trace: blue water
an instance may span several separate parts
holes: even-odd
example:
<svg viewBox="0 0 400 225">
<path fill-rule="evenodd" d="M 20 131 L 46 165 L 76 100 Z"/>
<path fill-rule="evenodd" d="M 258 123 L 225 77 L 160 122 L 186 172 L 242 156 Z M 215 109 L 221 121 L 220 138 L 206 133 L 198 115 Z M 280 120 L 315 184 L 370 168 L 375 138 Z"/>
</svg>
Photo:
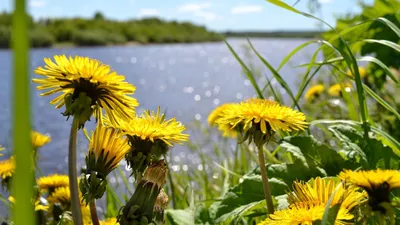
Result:
<svg viewBox="0 0 400 225">
<path fill-rule="evenodd" d="M 255 92 L 248 81 L 241 72 L 241 68 L 224 43 L 202 43 L 200 44 L 185 44 L 134 46 L 101 47 L 91 48 L 37 49 L 31 51 L 31 76 L 35 77 L 32 69 L 44 65 L 43 58 L 59 54 L 87 56 L 98 59 L 109 65 L 120 74 L 125 75 L 127 80 L 138 88 L 133 96 L 139 100 L 138 112 L 148 109 L 156 110 L 158 105 L 163 110 L 167 110 L 167 117 L 174 116 L 184 124 L 189 124 L 196 120 L 206 122 L 208 113 L 220 103 L 237 101 L 254 96 Z M 39 96 L 40 92 L 35 90 L 36 84 L 32 83 L 32 88 L 31 92 L 34 129 L 40 132 L 51 134 L 52 142 L 41 149 L 39 162 L 44 174 L 57 172 L 66 174 L 67 168 L 67 152 L 69 131 L 72 120 L 67 121 L 61 114 L 64 109 L 56 109 L 47 102 L 56 96 L 43 97 Z M 0 144 L 4 145 L 8 150 L 12 150 L 11 141 L 12 101 L 12 52 L 3 49 L 0 53 L 0 103 L 3 107 L 0 107 Z M 252 39 L 255 48 L 276 68 L 282 59 L 295 47 L 306 41 L 302 39 Z M 288 66 L 282 69 L 281 73 L 292 88 L 296 90 L 297 78 L 302 71 Z M 304 50 L 290 61 L 290 65 L 298 65 L 306 62 L 310 55 L 315 51 L 316 47 L 311 47 Z M 245 61 L 250 60 L 245 54 L 243 46 L 247 41 L 243 39 L 232 39 L 228 41 Z M 87 142 L 81 134 L 78 141 L 80 152 L 78 161 L 82 163 L 87 146 Z M 179 156 L 185 158 L 185 146 L 178 146 L 172 150 L 174 154 L 180 153 Z M 253 55 L 254 62 L 262 69 L 263 75 L 271 76 L 268 70 L 259 63 Z M 89 123 L 87 126 L 90 130 L 94 125 Z M 261 82 L 265 82 L 265 78 L 261 78 Z M 192 133 L 192 129 L 187 132 Z"/>
</svg>

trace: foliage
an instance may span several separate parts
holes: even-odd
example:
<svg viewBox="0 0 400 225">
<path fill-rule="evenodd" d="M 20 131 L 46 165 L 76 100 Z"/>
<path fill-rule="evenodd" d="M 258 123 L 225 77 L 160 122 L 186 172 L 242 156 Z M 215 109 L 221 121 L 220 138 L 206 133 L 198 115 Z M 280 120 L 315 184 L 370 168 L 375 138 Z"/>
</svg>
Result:
<svg viewBox="0 0 400 225">
<path fill-rule="evenodd" d="M 374 7 L 364 6 L 361 14 L 347 19 L 320 41 L 308 41 L 296 48 L 285 57 L 277 68 L 273 67 L 254 47 L 249 40 L 250 48 L 277 82 L 280 87 L 273 86 L 268 77 L 266 84 L 261 82 L 257 73 L 250 63 L 244 61 L 227 42 L 227 46 L 242 67 L 244 75 L 249 79 L 260 99 L 271 96 L 281 104 L 291 105 L 306 114 L 311 127 L 303 133 L 276 132 L 272 141 L 264 146 L 267 161 L 258 163 L 266 164 L 271 189 L 276 210 L 285 209 L 290 206 L 286 194 L 290 192 L 295 181 L 307 182 L 318 176 L 336 180 L 339 173 L 345 169 L 358 170 L 390 169 L 394 173 L 398 172 L 400 160 L 400 147 L 398 126 L 400 118 L 397 96 L 399 84 L 399 67 L 398 56 L 400 33 L 398 11 L 398 2 L 391 0 L 376 0 Z M 264 199 L 263 181 L 260 167 L 256 166 L 257 158 L 254 144 L 243 143 L 238 139 L 223 138 L 210 128 L 199 125 L 201 139 L 188 144 L 192 153 L 199 161 L 198 167 L 181 163 L 173 164 L 173 160 L 166 156 L 170 166 L 167 185 L 165 189 L 171 199 L 170 204 L 171 208 L 165 211 L 166 222 L 171 225 L 196 224 L 256 224 L 269 217 Z M 114 43 L 132 40 L 145 42 L 166 42 L 196 40 L 202 36 L 194 37 L 175 35 L 172 27 L 177 26 L 187 26 L 188 34 L 196 33 L 196 29 L 206 30 L 198 27 L 194 30 L 187 24 L 176 24 L 171 27 L 170 34 L 162 32 L 162 21 L 155 19 L 145 19 L 141 21 L 128 21 L 136 31 L 133 31 L 119 22 L 107 21 L 103 15 L 97 13 L 93 20 L 76 19 L 68 20 L 58 20 L 59 23 L 70 23 L 70 29 L 63 33 L 62 29 L 49 29 L 51 33 L 57 30 L 58 34 L 52 33 L 56 40 L 73 41 L 82 45 L 98 45 L 100 41 L 97 37 Z M 357 204 L 352 222 L 356 224 L 384 224 L 388 221 L 395 223 L 400 218 L 399 191 L 386 190 L 392 179 L 396 182 L 397 176 L 378 185 L 377 194 L 387 194 L 388 201 L 378 206 L 384 208 L 372 213 L 371 190 L 366 189 L 370 200 Z M 133 188 L 120 168 L 112 173 L 116 180 L 122 180 L 122 184 L 118 183 L 108 188 L 105 195 L 106 205 L 103 212 L 106 218 L 117 216 L 120 208 L 132 196 Z M 319 48 L 311 58 L 309 63 L 301 66 L 306 68 L 297 90 L 291 89 L 283 78 L 281 70 L 289 61 L 291 57 L 307 46 L 320 42 Z M 337 84 L 335 94 L 323 92 L 315 96 L 312 101 L 302 101 L 308 87 L 315 83 L 321 83 L 325 85 Z M 330 207 L 334 192 L 326 203 L 324 215 L 315 224 L 333 224 L 340 212 L 340 204 Z M 325 22 L 309 14 L 300 11 L 279 0 L 267 0 L 271 3 L 297 14 Z M 368 62 L 366 76 L 361 76 L 359 60 Z M 3 25 L 0 29 L 0 38 L 10 36 L 7 32 L 9 25 Z M 106 34 L 116 30 L 121 34 L 121 38 L 110 39 Z M 41 21 L 47 28 L 53 26 L 56 20 Z M 316 61 L 317 55 L 321 50 L 326 55 L 322 61 Z M 0 20 L 7 24 L 7 16 L 1 15 Z M 288 96 L 282 95 L 278 88 L 283 88 Z M 365 54 L 372 54 L 367 57 L 357 57 Z M 364 177 L 369 183 L 372 187 L 371 181 Z M 132 214 L 138 208 L 132 208 Z M 39 34 L 46 36 L 45 31 Z M 152 25 L 154 29 L 147 29 Z"/>
<path fill-rule="evenodd" d="M 96 12 L 92 19 L 72 18 L 41 19 L 36 22 L 29 16 L 29 26 L 32 31 L 30 36 L 32 47 L 49 47 L 55 43 L 70 42 L 80 46 L 91 46 L 113 44 L 123 44 L 131 41 L 145 44 L 148 43 L 169 43 L 182 42 L 189 43 L 194 42 L 217 41 L 221 41 L 221 36 L 217 33 L 209 31 L 204 27 L 195 25 L 187 22 L 166 21 L 155 18 L 146 18 L 138 20 L 116 21 L 105 18 L 100 12 Z M 11 14 L 4 12 L 0 14 L 0 47 L 7 48 L 11 37 L 8 30 L 11 26 Z"/>
</svg>

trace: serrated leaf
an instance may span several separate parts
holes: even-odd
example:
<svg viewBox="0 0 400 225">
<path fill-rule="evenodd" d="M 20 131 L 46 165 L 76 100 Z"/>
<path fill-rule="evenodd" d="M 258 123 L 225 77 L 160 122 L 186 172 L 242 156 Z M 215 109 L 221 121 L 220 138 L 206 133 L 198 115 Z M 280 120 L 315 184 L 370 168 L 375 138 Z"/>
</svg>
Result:
<svg viewBox="0 0 400 225">
<path fill-rule="evenodd" d="M 192 211 L 188 210 L 166 210 L 166 217 L 169 224 L 174 225 L 181 225 L 194 224 L 195 219 L 194 218 L 194 214 Z"/>
<path fill-rule="evenodd" d="M 293 136 L 291 137 L 287 137 L 282 140 L 282 144 L 280 146 L 284 148 L 289 152 L 293 154 L 293 156 L 308 165 L 311 166 L 322 168 L 325 170 L 327 175 L 336 175 L 345 168 L 352 169 L 358 168 L 356 164 L 346 161 L 338 152 L 327 145 L 322 143 L 318 141 L 312 136 Z"/>
<path fill-rule="evenodd" d="M 374 169 L 378 168 L 387 169 L 399 169 L 399 162 L 400 158 L 393 151 L 389 146 L 384 146 L 382 142 L 378 140 L 373 138 L 369 138 L 365 139 L 361 132 L 354 128 L 350 126 L 346 125 L 335 125 L 328 128 L 340 141 L 342 146 L 342 151 L 346 153 L 349 157 L 354 159 L 355 161 L 359 161 L 363 169 Z"/>
<path fill-rule="evenodd" d="M 264 192 L 262 180 L 261 175 L 255 173 L 251 173 L 243 176 L 243 181 L 239 184 L 231 188 L 223 197 L 221 202 L 217 203 L 218 205 L 216 216 L 217 221 L 221 222 L 229 221 L 235 218 L 236 216 L 233 211 L 240 209 L 242 214 L 246 214 L 246 210 L 250 209 L 254 202 L 255 203 L 264 200 Z M 275 195 L 280 194 L 284 194 L 286 189 L 288 191 L 288 186 L 282 181 L 273 177 L 270 177 L 269 181 L 272 194 Z"/>
</svg>

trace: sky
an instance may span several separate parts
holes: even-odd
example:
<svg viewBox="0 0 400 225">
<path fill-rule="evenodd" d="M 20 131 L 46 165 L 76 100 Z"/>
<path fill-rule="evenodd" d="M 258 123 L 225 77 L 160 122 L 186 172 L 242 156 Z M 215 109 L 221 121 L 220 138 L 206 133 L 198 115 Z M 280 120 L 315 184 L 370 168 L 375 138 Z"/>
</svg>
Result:
<svg viewBox="0 0 400 225">
<path fill-rule="evenodd" d="M 43 18 L 66 17 L 92 17 L 97 10 L 101 12 L 108 18 L 122 20 L 135 18 L 154 17 L 154 16 L 169 20 L 187 21 L 206 26 L 208 29 L 218 31 L 226 31 L 230 30 L 239 31 L 248 31 L 252 30 L 259 31 L 290 30 L 314 30 L 318 27 L 316 21 L 291 12 L 289 12 L 263 0 L 28 0 L 28 10 L 35 19 Z M 319 0 L 322 6 L 321 12 L 317 14 L 330 24 L 335 26 L 335 18 L 346 13 L 356 13 L 360 11 L 357 5 L 357 0 Z M 12 10 L 12 0 L 0 0 L 0 11 L 8 11 Z M 296 6 L 297 10 L 308 11 L 307 4 L 308 0 L 301 0 Z M 298 0 L 284 0 L 289 5 L 293 4 Z M 365 2 L 372 4 L 373 0 L 365 0 Z"/>
</svg>

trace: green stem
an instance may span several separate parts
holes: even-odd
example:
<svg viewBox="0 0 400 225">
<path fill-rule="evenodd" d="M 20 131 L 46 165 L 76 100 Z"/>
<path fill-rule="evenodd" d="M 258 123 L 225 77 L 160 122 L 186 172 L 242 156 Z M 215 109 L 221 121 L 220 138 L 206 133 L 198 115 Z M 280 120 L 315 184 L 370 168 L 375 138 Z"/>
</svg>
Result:
<svg viewBox="0 0 400 225">
<path fill-rule="evenodd" d="M 379 224 L 382 225 L 386 225 L 385 215 L 381 214 L 379 216 Z"/>
<path fill-rule="evenodd" d="M 71 127 L 69 143 L 68 165 L 69 177 L 69 184 L 71 196 L 72 214 L 74 225 L 83 225 L 82 218 L 82 216 L 80 208 L 80 203 L 78 187 L 77 168 L 76 155 L 76 146 L 78 129 L 79 121 L 77 117 L 74 117 L 73 122 Z"/>
<path fill-rule="evenodd" d="M 91 217 L 93 224 L 94 225 L 100 225 L 97 213 L 95 201 L 96 200 L 92 200 L 90 203 L 90 209 Z"/>
<path fill-rule="evenodd" d="M 172 176 L 170 169 L 168 171 L 168 178 L 170 185 L 171 193 L 172 203 L 173 209 L 176 209 L 176 200 L 175 196 L 176 198 L 175 191 L 175 186 L 173 181 Z"/>
<path fill-rule="evenodd" d="M 259 145 L 258 148 L 259 162 L 260 170 L 262 178 L 264 190 L 264 194 L 267 205 L 269 215 L 274 213 L 274 209 L 270 187 L 265 164 L 265 160 L 264 156 L 263 147 L 262 145 Z"/>
</svg>

